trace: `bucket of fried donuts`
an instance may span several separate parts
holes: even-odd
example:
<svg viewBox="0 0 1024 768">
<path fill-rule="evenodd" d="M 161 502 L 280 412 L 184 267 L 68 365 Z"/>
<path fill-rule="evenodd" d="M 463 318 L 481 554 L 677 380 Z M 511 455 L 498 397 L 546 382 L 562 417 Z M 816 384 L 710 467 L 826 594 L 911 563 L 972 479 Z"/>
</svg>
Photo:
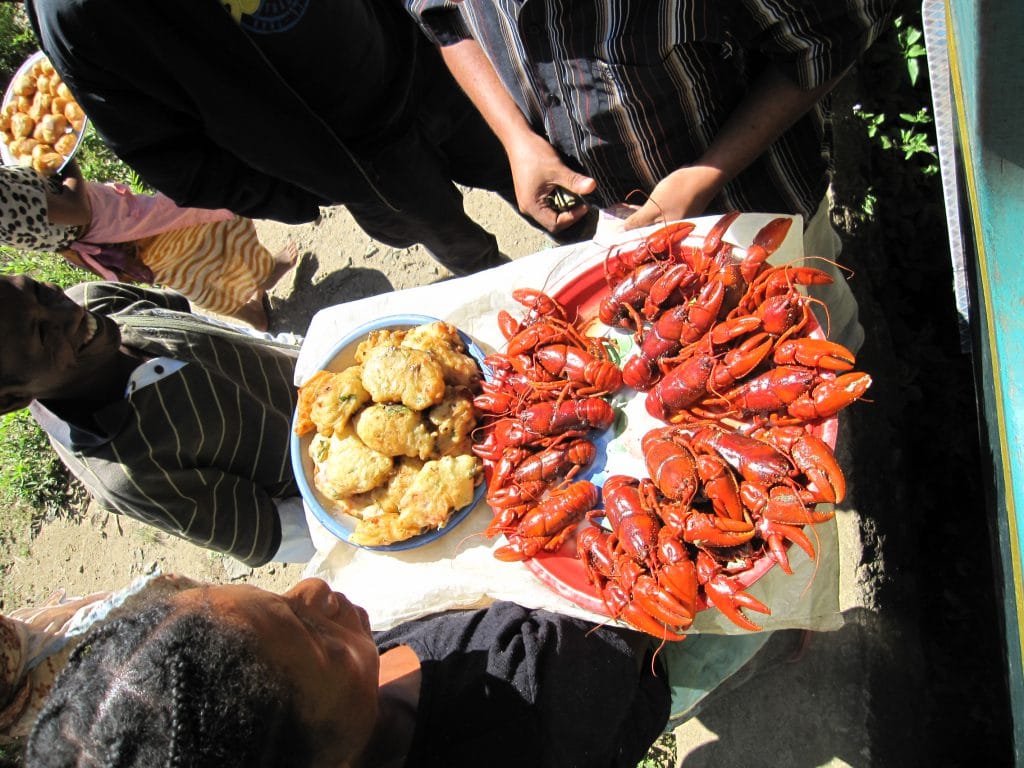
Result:
<svg viewBox="0 0 1024 768">
<path fill-rule="evenodd" d="M 12 78 L 0 106 L 0 154 L 5 164 L 29 166 L 44 175 L 52 175 L 60 172 L 76 153 L 84 135 L 87 123 L 85 114 L 68 87 L 44 53 L 40 51 L 30 56 L 19 68 Z"/>
<path fill-rule="evenodd" d="M 389 315 L 361 325 L 342 337 L 324 358 L 317 372 L 301 385 L 293 427 L 291 458 L 303 499 L 318 521 L 336 537 L 358 547 L 386 551 L 397 551 L 422 546 L 451 531 L 471 511 L 483 494 L 482 461 L 471 452 L 472 431 L 477 427 L 473 399 L 479 391 L 483 353 L 472 339 L 449 323 L 424 315 Z"/>
</svg>

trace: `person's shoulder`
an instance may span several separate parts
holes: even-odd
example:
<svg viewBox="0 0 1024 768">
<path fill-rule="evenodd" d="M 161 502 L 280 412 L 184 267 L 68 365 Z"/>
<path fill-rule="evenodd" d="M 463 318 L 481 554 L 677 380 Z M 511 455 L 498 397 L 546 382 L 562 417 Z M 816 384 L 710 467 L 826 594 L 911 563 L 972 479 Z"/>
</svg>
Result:
<svg viewBox="0 0 1024 768">
<path fill-rule="evenodd" d="M 65 291 L 66 295 L 81 306 L 93 312 L 104 314 L 112 314 L 125 311 L 140 311 L 150 309 L 163 309 L 190 313 L 190 308 L 186 298 L 172 291 L 149 289 L 126 283 L 99 281 L 90 281 L 73 286 Z"/>
</svg>

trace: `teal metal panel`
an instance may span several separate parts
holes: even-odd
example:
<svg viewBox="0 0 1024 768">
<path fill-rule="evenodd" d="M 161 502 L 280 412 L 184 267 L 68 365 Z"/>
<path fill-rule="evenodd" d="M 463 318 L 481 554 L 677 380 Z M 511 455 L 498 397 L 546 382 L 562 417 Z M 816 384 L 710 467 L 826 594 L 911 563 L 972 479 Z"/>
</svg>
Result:
<svg viewBox="0 0 1024 768">
<path fill-rule="evenodd" d="M 1022 528 L 1018 515 L 1024 508 L 1024 244 L 1024 60 L 1024 4 L 1017 0 L 958 1 L 947 4 L 950 67 L 970 221 L 962 222 L 972 237 L 977 258 L 978 305 L 971 321 L 977 323 L 980 341 L 974 350 L 982 381 L 981 397 L 995 472 L 996 522 L 1003 579 L 1007 644 L 1017 763 L 1024 761 L 1024 641 L 1021 636 L 1024 603 L 1021 572 Z"/>
</svg>

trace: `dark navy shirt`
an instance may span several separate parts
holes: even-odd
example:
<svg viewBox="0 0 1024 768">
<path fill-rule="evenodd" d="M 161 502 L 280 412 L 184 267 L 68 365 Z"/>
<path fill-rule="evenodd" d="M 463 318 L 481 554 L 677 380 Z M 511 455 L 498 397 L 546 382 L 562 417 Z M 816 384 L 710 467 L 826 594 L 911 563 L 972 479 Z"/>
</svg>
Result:
<svg viewBox="0 0 1024 768">
<path fill-rule="evenodd" d="M 892 0 L 607 0 L 465 0 L 456 9 L 443 0 L 404 0 L 435 42 L 443 46 L 472 35 L 480 44 L 531 124 L 577 167 L 598 181 L 596 199 L 603 207 L 622 202 L 642 203 L 632 192 L 648 193 L 666 175 L 698 159 L 769 63 L 806 90 L 841 74 L 878 35 L 892 5 Z M 762 156 L 725 187 L 712 209 L 799 213 L 810 218 L 824 194 L 828 180 L 829 135 L 827 101 L 817 105 L 779 138 Z"/>
</svg>

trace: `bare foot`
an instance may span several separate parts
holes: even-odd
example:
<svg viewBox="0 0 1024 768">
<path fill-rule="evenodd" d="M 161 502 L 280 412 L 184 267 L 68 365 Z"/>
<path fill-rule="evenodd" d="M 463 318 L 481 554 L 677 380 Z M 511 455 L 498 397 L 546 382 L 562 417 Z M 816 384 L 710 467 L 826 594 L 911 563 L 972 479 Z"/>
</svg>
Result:
<svg viewBox="0 0 1024 768">
<path fill-rule="evenodd" d="M 266 331 L 269 326 L 269 319 L 267 314 L 266 297 L 265 292 L 261 290 L 248 302 L 230 315 L 232 317 L 248 324 L 258 331 Z"/>
<path fill-rule="evenodd" d="M 297 247 L 294 242 L 289 240 L 281 251 L 273 256 L 274 265 L 270 274 L 260 288 L 264 291 L 268 291 L 273 288 L 276 283 L 295 266 L 298 258 L 298 252 Z"/>
</svg>

